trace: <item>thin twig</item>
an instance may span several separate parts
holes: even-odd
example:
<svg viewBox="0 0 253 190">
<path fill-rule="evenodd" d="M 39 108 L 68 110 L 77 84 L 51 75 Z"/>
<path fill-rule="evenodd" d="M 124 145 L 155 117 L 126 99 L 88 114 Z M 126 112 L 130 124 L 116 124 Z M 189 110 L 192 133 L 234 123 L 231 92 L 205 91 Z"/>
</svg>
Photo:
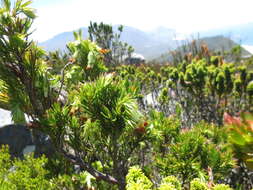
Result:
<svg viewBox="0 0 253 190">
<path fill-rule="evenodd" d="M 62 77 L 61 81 L 61 85 L 58 93 L 57 98 L 58 99 L 61 93 L 63 86 L 65 74 L 65 69 L 70 65 L 74 63 L 72 62 L 68 62 L 64 67 L 61 72 Z"/>
</svg>

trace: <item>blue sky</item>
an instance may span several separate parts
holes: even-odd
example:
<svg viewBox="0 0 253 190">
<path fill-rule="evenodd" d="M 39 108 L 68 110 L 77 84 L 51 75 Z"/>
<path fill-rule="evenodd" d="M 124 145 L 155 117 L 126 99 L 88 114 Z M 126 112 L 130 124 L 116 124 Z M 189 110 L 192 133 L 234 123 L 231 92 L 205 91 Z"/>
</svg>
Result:
<svg viewBox="0 0 253 190">
<path fill-rule="evenodd" d="M 90 21 L 102 21 L 109 24 L 121 24 L 135 27 L 144 30 L 151 30 L 159 26 L 162 26 L 175 29 L 179 32 L 188 33 L 195 31 L 205 30 L 246 23 L 253 22 L 253 13 L 252 15 L 253 0 L 127 0 L 74 0 L 34 0 L 32 7 L 36 8 L 38 17 L 35 21 L 34 27 L 36 30 L 33 36 L 37 41 L 44 41 L 62 32 L 75 30 L 81 27 L 88 26 Z"/>
</svg>

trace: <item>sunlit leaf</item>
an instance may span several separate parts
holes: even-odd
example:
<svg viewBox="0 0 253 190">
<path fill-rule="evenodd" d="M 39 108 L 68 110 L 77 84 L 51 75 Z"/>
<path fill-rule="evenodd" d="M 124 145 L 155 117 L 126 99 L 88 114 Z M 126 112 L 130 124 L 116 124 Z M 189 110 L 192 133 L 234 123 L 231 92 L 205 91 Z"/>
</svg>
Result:
<svg viewBox="0 0 253 190">
<path fill-rule="evenodd" d="M 30 18 L 33 19 L 36 17 L 35 12 L 35 10 L 33 9 L 24 7 L 22 10 L 25 15 Z"/>
<path fill-rule="evenodd" d="M 23 6 L 23 8 L 28 6 L 28 5 L 32 4 L 32 0 L 31 2 L 30 0 L 26 2 L 21 5 L 22 8 Z M 22 1 L 21 0 L 21 2 L 22 2 Z"/>
</svg>

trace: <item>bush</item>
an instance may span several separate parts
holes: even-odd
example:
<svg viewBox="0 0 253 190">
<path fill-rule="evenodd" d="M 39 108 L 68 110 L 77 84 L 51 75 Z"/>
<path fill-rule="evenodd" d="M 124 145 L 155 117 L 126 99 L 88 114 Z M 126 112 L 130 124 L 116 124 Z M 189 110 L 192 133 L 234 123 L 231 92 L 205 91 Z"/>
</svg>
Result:
<svg viewBox="0 0 253 190">
<path fill-rule="evenodd" d="M 160 190 L 179 190 L 175 188 L 175 186 L 170 183 L 166 184 L 165 182 L 165 184 L 161 184 L 159 188 L 157 189 Z"/>
<path fill-rule="evenodd" d="M 151 190 L 153 185 L 151 181 L 145 176 L 139 167 L 135 166 L 129 169 L 129 172 L 126 177 L 126 183 L 127 181 L 126 189 L 129 190 Z"/>
<path fill-rule="evenodd" d="M 0 150 L 0 161 L 1 165 L 0 172 L 0 177 L 1 182 L 0 185 L 0 189 L 17 190 L 30 190 L 39 189 L 44 190 L 53 188 L 53 185 L 52 185 L 47 177 L 48 172 L 44 167 L 47 162 L 47 160 L 44 156 L 40 158 L 35 158 L 34 159 L 33 154 L 29 155 L 26 155 L 24 160 L 14 159 L 16 160 L 11 160 L 9 155 L 8 148 L 5 147 Z"/>
<path fill-rule="evenodd" d="M 214 190 L 231 190 L 233 189 L 228 186 L 229 185 L 222 184 L 218 184 L 214 186 L 213 189 Z"/>
<path fill-rule="evenodd" d="M 198 179 L 194 179 L 194 180 L 190 182 L 190 190 L 208 190 L 208 188 L 206 184 L 202 182 Z"/>
<path fill-rule="evenodd" d="M 175 142 L 167 145 L 167 151 L 165 155 L 156 156 L 157 166 L 160 170 L 160 172 L 163 176 L 174 175 L 178 177 L 182 180 L 183 184 L 187 184 L 195 178 L 207 178 L 207 170 L 209 167 L 212 168 L 212 174 L 215 181 L 222 179 L 230 170 L 233 166 L 232 155 L 231 151 L 225 145 L 222 139 L 220 139 L 222 135 L 222 130 L 219 130 L 219 139 L 216 133 L 218 132 L 214 127 L 202 123 L 192 129 L 188 130 L 186 129 L 181 131 L 177 138 Z"/>
<path fill-rule="evenodd" d="M 173 176 L 170 176 L 163 178 L 160 188 L 160 190 L 163 185 L 165 187 L 167 184 L 169 188 L 169 186 L 173 186 L 173 188 L 177 190 L 181 190 L 181 185 L 177 178 Z"/>
</svg>

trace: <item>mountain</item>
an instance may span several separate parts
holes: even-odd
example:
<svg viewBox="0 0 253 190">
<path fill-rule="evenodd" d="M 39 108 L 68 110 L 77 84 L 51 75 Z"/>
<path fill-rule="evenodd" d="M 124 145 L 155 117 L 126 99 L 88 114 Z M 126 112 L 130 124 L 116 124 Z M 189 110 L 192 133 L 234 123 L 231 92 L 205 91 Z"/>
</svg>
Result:
<svg viewBox="0 0 253 190">
<path fill-rule="evenodd" d="M 65 50 L 66 48 L 66 44 L 69 42 L 74 40 L 73 31 L 69 32 L 67 32 L 61 33 L 46 41 L 38 44 L 47 50 L 48 51 L 61 50 Z M 88 36 L 88 32 L 87 28 L 82 28 L 83 35 L 86 37 Z"/>
<path fill-rule="evenodd" d="M 201 38 L 197 40 L 196 41 L 197 47 L 200 47 L 201 43 L 202 44 L 208 45 L 207 46 L 210 51 L 216 51 L 214 52 L 221 51 L 229 51 L 234 47 L 238 45 L 237 43 L 230 39 L 221 35 L 218 36 L 208 37 Z M 167 53 L 164 53 L 158 57 L 152 60 L 155 62 L 162 63 L 170 61 L 172 61 L 172 58 L 168 51 Z M 244 48 L 242 46 L 242 56 L 249 56 L 252 54 Z M 180 46 L 175 50 L 183 52 L 183 46 Z M 190 43 L 185 41 L 184 44 L 188 44 Z"/>
<path fill-rule="evenodd" d="M 209 50 L 214 51 L 229 51 L 234 47 L 238 45 L 238 44 L 229 38 L 225 37 L 221 35 L 217 35 L 219 36 L 208 37 L 202 38 L 198 40 L 199 45 L 200 44 L 203 43 L 207 45 L 209 49 Z M 242 49 L 242 55 L 245 56 L 250 55 L 250 52 L 249 52 L 243 48 Z"/>
<path fill-rule="evenodd" d="M 123 31 L 121 36 L 121 40 L 131 45 L 135 48 L 135 52 L 143 55 L 147 59 L 151 59 L 155 58 L 159 56 L 163 53 L 176 48 L 183 40 L 176 40 L 181 34 L 177 33 L 176 30 L 163 27 L 159 27 L 151 31 L 144 31 L 128 26 L 124 26 Z M 247 23 L 249 24 L 244 24 L 232 26 L 216 29 L 205 31 L 200 31 L 197 35 L 204 39 L 205 39 L 210 47 L 208 48 L 217 50 L 217 48 L 225 46 L 225 49 L 233 45 L 233 43 L 228 39 L 231 39 L 238 44 L 240 44 L 244 47 L 253 50 L 253 35 L 251 35 L 253 32 L 253 23 Z M 74 40 L 73 35 L 73 31 L 62 33 L 46 41 L 39 44 L 47 50 L 50 51 L 59 49 L 62 50 L 66 49 L 67 42 Z M 88 35 L 88 28 L 81 28 L 83 32 L 85 39 Z M 189 35 L 183 34 L 183 36 L 188 36 L 187 39 L 192 39 L 192 36 L 196 36 L 194 33 Z M 113 27 L 115 31 L 119 25 L 114 25 Z M 215 36 L 215 38 L 211 38 Z"/>
<path fill-rule="evenodd" d="M 222 35 L 227 37 L 231 39 L 237 43 L 245 45 L 249 45 L 253 46 L 253 22 L 250 23 L 237 25 L 220 28 L 206 31 L 200 31 L 199 34 L 202 37 L 214 36 L 218 35 Z"/>
<path fill-rule="evenodd" d="M 172 29 L 170 29 L 163 27 L 159 27 L 154 30 L 149 32 L 145 32 L 135 28 L 126 26 L 128 27 L 124 27 L 124 29 L 122 35 L 122 41 L 124 41 L 131 45 L 135 48 L 136 53 L 139 53 L 143 55 L 147 59 L 155 57 L 161 54 L 161 53 L 170 49 L 174 49 L 176 46 L 176 42 L 177 41 L 173 40 L 172 36 L 176 35 L 176 31 Z"/>
<path fill-rule="evenodd" d="M 176 41 L 172 39 L 176 34 L 176 30 L 166 28 L 164 27 L 160 27 L 154 30 L 149 32 L 145 32 L 141 30 L 134 28 L 135 27 L 124 26 L 123 31 L 121 35 L 121 41 L 125 42 L 134 47 L 136 53 L 142 54 L 146 59 L 156 57 L 160 55 L 161 53 L 176 47 Z M 60 49 L 65 51 L 67 43 L 74 40 L 73 33 L 72 31 L 70 32 L 65 32 L 55 36 L 48 40 L 38 44 L 46 49 L 46 50 L 51 51 Z M 80 28 L 83 32 L 84 38 L 88 37 L 88 28 Z M 112 27 L 116 31 L 118 24 Z"/>
</svg>

